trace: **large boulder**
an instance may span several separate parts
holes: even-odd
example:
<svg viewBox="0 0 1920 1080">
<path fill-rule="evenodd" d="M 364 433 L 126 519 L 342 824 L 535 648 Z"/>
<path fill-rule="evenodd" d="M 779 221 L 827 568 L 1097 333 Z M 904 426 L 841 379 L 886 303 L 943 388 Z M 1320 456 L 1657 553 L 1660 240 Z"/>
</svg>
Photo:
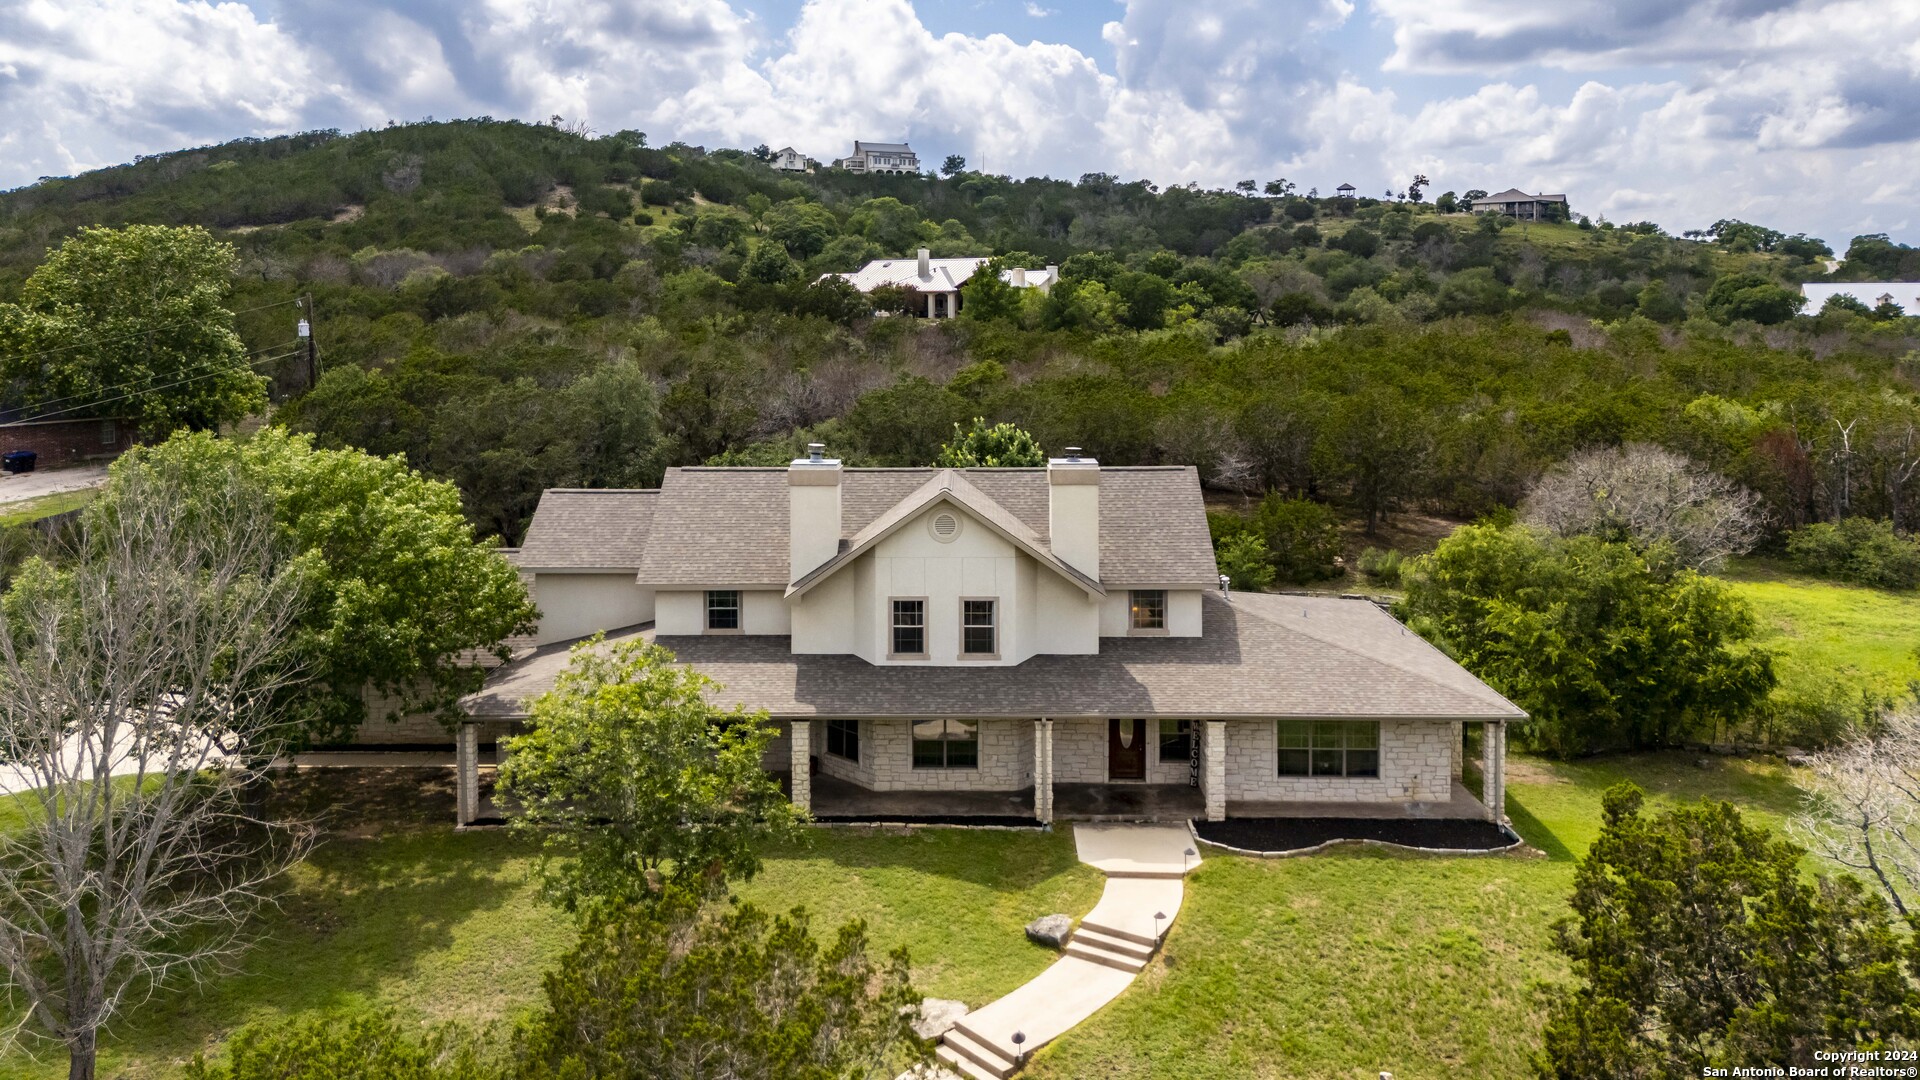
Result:
<svg viewBox="0 0 1920 1080">
<path fill-rule="evenodd" d="M 1073 921 L 1070 916 L 1063 914 L 1054 914 L 1037 918 L 1025 926 L 1026 937 L 1035 943 L 1057 949 L 1064 948 L 1071 933 Z"/>
<path fill-rule="evenodd" d="M 922 1039 L 937 1038 L 945 1033 L 970 1011 L 965 1003 L 959 1000 L 927 998 L 920 1003 L 917 1017 L 913 1023 L 914 1032 Z"/>
</svg>

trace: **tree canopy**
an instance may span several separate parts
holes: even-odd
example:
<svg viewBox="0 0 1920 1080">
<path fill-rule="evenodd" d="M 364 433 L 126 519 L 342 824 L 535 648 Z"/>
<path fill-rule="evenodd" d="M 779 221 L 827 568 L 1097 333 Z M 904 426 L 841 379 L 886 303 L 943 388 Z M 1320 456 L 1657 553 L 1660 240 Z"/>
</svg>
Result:
<svg viewBox="0 0 1920 1080">
<path fill-rule="evenodd" d="M 716 709 L 705 696 L 714 684 L 658 645 L 642 641 L 608 642 L 598 634 L 575 646 L 557 685 L 530 705 L 527 733 L 514 738 L 498 781 L 498 793 L 515 805 L 514 827 L 535 832 L 545 845 L 541 872 L 545 894 L 569 911 L 588 912 L 652 900 L 661 881 L 706 887 L 730 877 L 750 877 L 759 867 L 759 844 L 794 834 L 798 813 L 760 763 L 774 732 L 764 713 Z"/>
<path fill-rule="evenodd" d="M 191 492 L 227 471 L 236 471 L 263 487 L 272 501 L 274 524 L 301 575 L 302 593 L 293 641 L 311 676 L 300 690 L 307 739 L 318 742 L 344 740 L 365 720 L 421 712 L 451 713 L 457 696 L 478 688 L 481 672 L 472 653 L 489 650 L 504 660 L 506 637 L 532 630 L 535 609 L 516 571 L 492 547 L 474 538 L 453 485 L 427 479 L 396 457 L 376 457 L 358 450 L 317 450 L 310 438 L 270 427 L 247 439 L 219 439 L 205 433 L 180 433 L 163 443 L 135 449 L 115 463 L 101 500 L 110 508 L 151 477 L 176 477 Z"/>
<path fill-rule="evenodd" d="M 265 406 L 267 380 L 255 372 L 227 305 L 237 261 L 235 248 L 196 226 L 131 225 L 121 228 L 86 226 L 53 250 L 25 281 L 18 303 L 0 303 L 0 377 L 12 385 L 13 402 L 34 417 L 130 417 L 146 432 L 164 434 L 177 428 L 210 429 L 235 421 Z M 282 306 L 280 346 L 292 344 L 295 310 Z"/>
<path fill-rule="evenodd" d="M 1669 554 L 1583 535 L 1556 541 L 1521 527 L 1465 526 L 1402 571 L 1407 591 L 1397 610 L 1410 624 L 1530 714 L 1521 729 L 1533 746 L 1564 756 L 1604 749 L 1655 748 L 1712 735 L 1716 721 L 1739 721 L 1772 690 L 1776 682 L 1771 654 L 1754 643 L 1758 628 L 1751 608 L 1722 582 L 1678 566 Z"/>
</svg>

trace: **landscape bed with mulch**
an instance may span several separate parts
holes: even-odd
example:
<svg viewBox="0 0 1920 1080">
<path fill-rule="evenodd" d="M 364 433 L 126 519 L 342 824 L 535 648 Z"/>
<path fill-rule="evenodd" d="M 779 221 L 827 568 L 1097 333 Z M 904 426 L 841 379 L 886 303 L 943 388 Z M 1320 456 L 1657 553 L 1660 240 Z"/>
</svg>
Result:
<svg viewBox="0 0 1920 1080">
<path fill-rule="evenodd" d="M 1460 850 L 1500 850 L 1517 844 L 1515 838 L 1489 821 L 1468 819 L 1418 819 L 1412 820 L 1333 818 L 1246 818 L 1215 822 L 1195 822 L 1195 827 L 1201 840 L 1246 851 L 1267 852 L 1297 851 L 1340 840 L 1368 840 L 1416 848 Z"/>
</svg>

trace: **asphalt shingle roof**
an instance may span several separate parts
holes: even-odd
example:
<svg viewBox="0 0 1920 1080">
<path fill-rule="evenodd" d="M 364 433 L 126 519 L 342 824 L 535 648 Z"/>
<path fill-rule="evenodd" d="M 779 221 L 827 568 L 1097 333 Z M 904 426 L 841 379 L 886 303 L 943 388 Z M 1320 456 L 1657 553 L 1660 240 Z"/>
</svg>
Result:
<svg viewBox="0 0 1920 1080">
<path fill-rule="evenodd" d="M 526 569 L 639 569 L 648 544 L 660 492 L 656 489 L 550 489 L 543 493 L 514 563 Z"/>
<path fill-rule="evenodd" d="M 785 468 L 686 468 L 668 469 L 640 573 L 642 583 L 665 587 L 728 586 L 784 587 L 789 584 L 788 499 Z M 1191 466 L 1107 467 L 1101 470 L 1101 583 L 1107 586 L 1213 584 L 1217 576 L 1197 474 Z M 942 472 L 933 468 L 845 469 L 842 481 L 842 539 L 848 542 Z M 1049 487 L 1045 468 L 953 470 L 955 474 L 1005 510 L 1043 544 L 1049 541 Z"/>
<path fill-rule="evenodd" d="M 731 636 L 658 638 L 681 659 L 721 684 L 712 697 L 720 706 L 742 705 L 783 718 L 953 716 L 974 717 L 1125 716 L 1193 718 L 1324 717 L 1508 720 L 1523 718 L 1523 712 L 1368 601 L 1296 596 L 1239 596 L 1231 604 L 1210 593 L 1205 600 L 1203 637 L 1104 638 L 1096 655 L 1042 655 L 1012 667 L 873 665 L 855 656 L 790 653 L 787 637 Z M 482 719 L 522 716 L 529 700 L 551 687 L 568 659 L 568 642 L 529 652 L 495 672 L 481 691 L 462 700 L 468 713 Z M 650 624 L 609 634 L 609 638 L 655 637 Z"/>
</svg>

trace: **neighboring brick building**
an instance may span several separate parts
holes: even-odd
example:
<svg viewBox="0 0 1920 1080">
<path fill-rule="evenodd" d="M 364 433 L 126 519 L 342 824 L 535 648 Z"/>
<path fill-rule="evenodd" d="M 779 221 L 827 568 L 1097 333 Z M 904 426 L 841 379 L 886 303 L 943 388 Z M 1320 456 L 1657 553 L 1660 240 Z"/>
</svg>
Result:
<svg viewBox="0 0 1920 1080">
<path fill-rule="evenodd" d="M 36 421 L 0 422 L 0 453 L 27 450 L 38 454 L 37 467 L 43 467 L 115 458 L 135 444 L 135 426 L 125 418 L 78 418 Z"/>
</svg>

